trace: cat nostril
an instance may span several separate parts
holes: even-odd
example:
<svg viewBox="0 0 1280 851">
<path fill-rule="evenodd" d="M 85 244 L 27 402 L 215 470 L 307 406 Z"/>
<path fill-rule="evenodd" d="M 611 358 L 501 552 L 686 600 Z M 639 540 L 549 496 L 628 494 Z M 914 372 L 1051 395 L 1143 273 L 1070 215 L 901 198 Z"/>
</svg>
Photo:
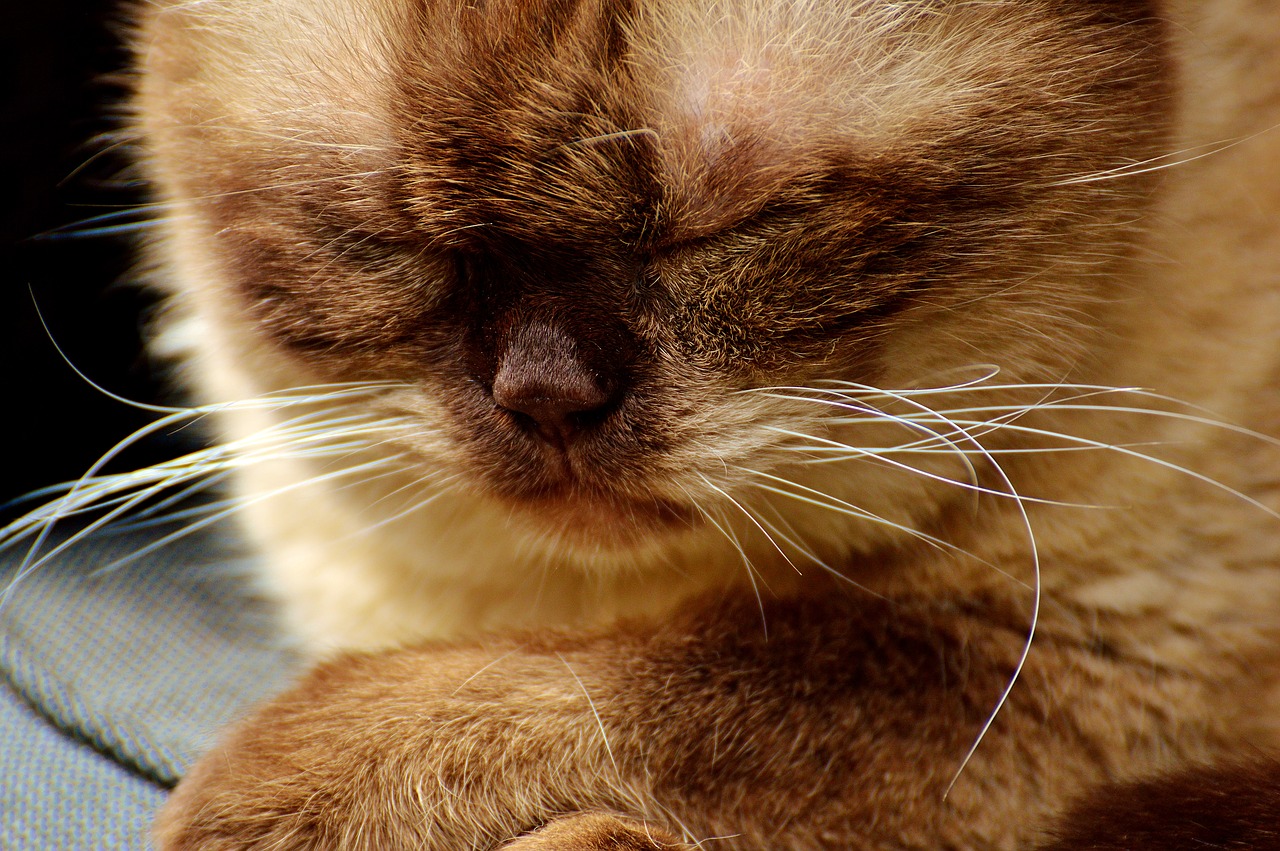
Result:
<svg viewBox="0 0 1280 851">
<path fill-rule="evenodd" d="M 585 428 L 601 418 L 610 401 L 610 395 L 599 375 L 589 368 L 576 353 L 573 340 L 563 333 L 547 325 L 538 324 L 526 327 L 514 334 L 502 356 L 493 379 L 491 393 L 495 404 L 514 415 L 546 441 L 563 448 Z"/>
<path fill-rule="evenodd" d="M 600 394 L 578 394 L 566 391 L 564 385 L 532 384 L 524 385 L 511 381 L 500 372 L 494 383 L 493 397 L 498 406 L 514 414 L 534 427 L 538 433 L 557 442 L 566 442 L 595 418 L 593 414 L 606 404 L 607 398 Z"/>
</svg>

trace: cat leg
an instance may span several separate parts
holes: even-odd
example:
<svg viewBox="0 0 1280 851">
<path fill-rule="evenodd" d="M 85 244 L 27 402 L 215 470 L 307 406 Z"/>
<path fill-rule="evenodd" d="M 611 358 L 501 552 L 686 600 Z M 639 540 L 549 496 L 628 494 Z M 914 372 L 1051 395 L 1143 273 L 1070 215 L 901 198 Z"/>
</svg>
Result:
<svg viewBox="0 0 1280 851">
<path fill-rule="evenodd" d="M 701 600 L 660 623 L 624 625 L 591 634 L 537 633 L 465 645 L 425 646 L 339 659 L 322 665 L 294 689 L 265 706 L 199 762 L 160 816 L 155 836 L 162 849 L 316 848 L 451 851 L 541 847 L 626 848 L 678 839 L 691 844 L 712 840 L 716 851 L 827 849 L 1010 849 L 1032 845 L 1072 799 L 1109 778 L 1142 771 L 1204 740 L 1203 679 L 1125 656 L 1094 636 L 1086 618 L 1045 614 L 1028 664 L 972 759 L 960 768 L 1013 674 L 1026 641 L 1024 600 L 930 597 L 886 599 L 836 593 L 761 603 L 748 593 Z M 595 812 L 620 814 L 638 827 L 571 816 Z"/>
</svg>

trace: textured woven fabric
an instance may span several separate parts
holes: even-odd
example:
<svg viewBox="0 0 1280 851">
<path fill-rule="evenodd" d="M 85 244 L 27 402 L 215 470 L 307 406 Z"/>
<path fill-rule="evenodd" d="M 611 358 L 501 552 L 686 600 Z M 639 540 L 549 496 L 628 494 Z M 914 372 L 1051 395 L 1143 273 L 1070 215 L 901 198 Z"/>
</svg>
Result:
<svg viewBox="0 0 1280 851">
<path fill-rule="evenodd" d="M 160 527 L 126 533 L 95 534 L 18 576 L 25 550 L 0 555 L 0 588 L 7 588 L 0 610 L 0 849 L 142 849 L 150 816 L 187 765 L 211 742 L 215 732 L 259 699 L 283 687 L 298 667 L 298 659 L 284 647 L 267 606 L 252 595 L 248 567 L 222 532 L 201 531 L 154 549 L 148 546 L 173 530 Z"/>
<path fill-rule="evenodd" d="M 80 849 L 145 849 L 146 826 L 152 814 L 164 799 L 163 787 L 133 772 L 52 725 L 9 687 L 0 685 L 0 846 L 5 851 Z"/>
</svg>

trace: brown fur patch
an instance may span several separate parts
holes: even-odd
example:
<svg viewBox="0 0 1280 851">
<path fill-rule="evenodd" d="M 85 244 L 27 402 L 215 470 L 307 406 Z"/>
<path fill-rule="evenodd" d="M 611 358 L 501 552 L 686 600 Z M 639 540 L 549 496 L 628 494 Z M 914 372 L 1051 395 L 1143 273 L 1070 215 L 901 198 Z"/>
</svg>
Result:
<svg viewBox="0 0 1280 851">
<path fill-rule="evenodd" d="M 1280 762 L 1258 759 L 1249 762 L 1191 768 L 1136 783 L 1098 788 L 1069 812 L 1055 832 L 1057 839 L 1043 851 L 1163 851 L 1167 849 L 1223 849 L 1227 851 L 1259 851 L 1280 847 Z"/>
</svg>

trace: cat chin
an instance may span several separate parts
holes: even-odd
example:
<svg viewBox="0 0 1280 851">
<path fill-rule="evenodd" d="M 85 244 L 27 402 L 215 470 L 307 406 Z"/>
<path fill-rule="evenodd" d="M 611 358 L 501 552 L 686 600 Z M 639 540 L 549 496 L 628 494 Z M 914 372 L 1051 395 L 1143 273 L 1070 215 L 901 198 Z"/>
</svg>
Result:
<svg viewBox="0 0 1280 851">
<path fill-rule="evenodd" d="M 704 531 L 672 529 L 624 540 L 617 520 L 588 531 L 579 517 L 573 530 L 528 524 L 494 506 L 468 502 L 464 512 L 433 513 L 375 537 L 352 532 L 318 547 L 300 528 L 293 534 L 279 522 L 281 513 L 297 516 L 293 506 L 256 506 L 245 515 L 250 534 L 267 554 L 264 591 L 281 603 L 286 627 L 307 654 L 322 657 L 336 651 L 371 650 L 436 639 L 448 639 L 545 625 L 586 626 L 666 612 L 691 595 L 745 578 L 741 560 Z M 346 518 L 331 518 L 339 528 Z"/>
<path fill-rule="evenodd" d="M 604 553 L 624 558 L 630 553 L 647 551 L 685 533 L 703 526 L 704 522 L 694 507 L 669 500 L 598 497 L 573 495 L 563 497 L 521 501 L 513 506 L 521 526 L 559 551 L 593 560 Z"/>
</svg>

